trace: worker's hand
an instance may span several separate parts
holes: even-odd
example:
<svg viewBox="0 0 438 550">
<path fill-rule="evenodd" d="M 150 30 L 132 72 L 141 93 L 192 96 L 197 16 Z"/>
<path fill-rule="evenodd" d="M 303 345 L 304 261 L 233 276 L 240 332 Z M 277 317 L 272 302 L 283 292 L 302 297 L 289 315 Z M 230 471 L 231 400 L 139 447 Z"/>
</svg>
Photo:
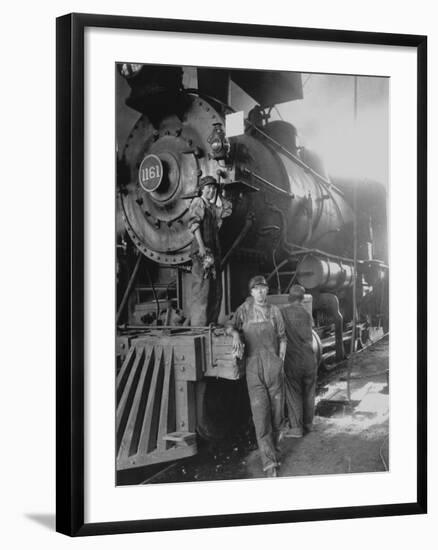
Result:
<svg viewBox="0 0 438 550">
<path fill-rule="evenodd" d="M 243 356 L 244 350 L 244 346 L 241 340 L 239 333 L 235 330 L 232 335 L 233 340 L 232 345 L 232 351 L 234 356 L 239 358 L 240 360 Z"/>
<path fill-rule="evenodd" d="M 282 342 L 280 345 L 279 353 L 279 357 L 282 363 L 284 364 L 286 352 L 286 345 Z"/>
</svg>

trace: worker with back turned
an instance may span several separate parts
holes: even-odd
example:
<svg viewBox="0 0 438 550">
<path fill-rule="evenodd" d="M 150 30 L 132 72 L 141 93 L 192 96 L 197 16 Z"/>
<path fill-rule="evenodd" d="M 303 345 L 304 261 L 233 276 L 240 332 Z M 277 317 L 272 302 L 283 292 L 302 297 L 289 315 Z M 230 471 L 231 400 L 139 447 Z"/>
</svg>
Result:
<svg viewBox="0 0 438 550">
<path fill-rule="evenodd" d="M 300 285 L 292 285 L 289 294 L 289 304 L 281 310 L 283 316 L 287 341 L 286 355 L 284 369 L 285 395 L 290 429 L 285 433 L 285 437 L 301 437 L 312 430 L 312 426 L 314 414 L 316 382 L 317 374 L 317 364 L 312 345 L 313 336 L 312 331 L 313 320 L 311 315 L 304 306 L 305 289 Z"/>
</svg>

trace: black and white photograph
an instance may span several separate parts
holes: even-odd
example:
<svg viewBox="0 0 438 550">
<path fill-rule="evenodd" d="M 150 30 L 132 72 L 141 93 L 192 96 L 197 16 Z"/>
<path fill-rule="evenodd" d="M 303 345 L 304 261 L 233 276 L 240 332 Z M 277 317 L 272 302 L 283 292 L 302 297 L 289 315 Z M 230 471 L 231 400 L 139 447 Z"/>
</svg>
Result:
<svg viewBox="0 0 438 550">
<path fill-rule="evenodd" d="M 390 78 L 384 75 L 333 74 L 147 64 L 139 60 L 115 63 L 116 179 L 115 183 L 116 331 L 115 477 L 117 486 L 336 475 L 390 472 L 390 348 L 388 227 Z"/>
<path fill-rule="evenodd" d="M 260 5 L 224 0 L 217 4 L 200 0 L 155 2 L 78 0 L 38 3 L 25 0 L 5 4 L 1 37 L 4 55 L 2 97 L 3 170 L 2 371 L 2 548 L 89 549 L 267 550 L 276 546 L 337 550 L 347 545 L 356 550 L 429 548 L 435 539 L 438 516 L 437 469 L 438 372 L 434 359 L 438 271 L 437 160 L 438 32 L 431 1 L 419 0 L 407 8 L 396 0 L 284 2 L 276 0 Z"/>
</svg>

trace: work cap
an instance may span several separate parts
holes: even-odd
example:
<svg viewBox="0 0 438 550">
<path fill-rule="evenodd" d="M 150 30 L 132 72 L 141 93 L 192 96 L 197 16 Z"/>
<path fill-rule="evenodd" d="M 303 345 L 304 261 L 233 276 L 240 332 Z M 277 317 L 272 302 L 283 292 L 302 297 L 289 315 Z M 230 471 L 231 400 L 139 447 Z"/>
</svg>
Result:
<svg viewBox="0 0 438 550">
<path fill-rule="evenodd" d="M 305 288 L 302 286 L 298 284 L 293 284 L 295 285 L 292 285 L 289 291 L 289 299 L 290 301 L 301 300 L 304 298 L 305 292 Z"/>
<path fill-rule="evenodd" d="M 213 185 L 217 186 L 218 184 L 217 180 L 212 176 L 206 176 L 202 178 L 201 178 L 198 185 L 198 188 L 201 189 L 205 186 L 208 185 Z"/>
<path fill-rule="evenodd" d="M 253 277 L 252 277 L 249 282 L 249 289 L 251 292 L 252 288 L 253 288 L 258 285 L 263 285 L 268 287 L 268 284 L 264 276 L 260 275 L 258 275 Z"/>
</svg>

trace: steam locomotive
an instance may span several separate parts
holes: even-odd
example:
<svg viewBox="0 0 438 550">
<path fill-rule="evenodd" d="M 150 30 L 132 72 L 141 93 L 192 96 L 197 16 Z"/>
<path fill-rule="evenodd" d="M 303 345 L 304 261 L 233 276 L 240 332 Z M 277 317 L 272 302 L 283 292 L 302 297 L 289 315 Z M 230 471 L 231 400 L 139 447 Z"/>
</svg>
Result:
<svg viewBox="0 0 438 550">
<path fill-rule="evenodd" d="M 231 340 L 221 327 L 248 294 L 247 283 L 254 274 L 265 274 L 270 285 L 269 301 L 280 306 L 287 304 L 287 291 L 295 281 L 307 288 L 306 302 L 315 320 L 314 345 L 319 362 L 327 368 L 373 338 L 388 331 L 388 280 L 386 222 L 386 191 L 380 184 L 330 179 L 316 154 L 298 145 L 297 131 L 291 123 L 272 119 L 271 112 L 276 103 L 302 98 L 301 74 L 197 68 L 197 87 L 186 87 L 186 68 L 125 64 L 117 65 L 119 90 L 127 90 L 126 105 L 140 114 L 117 158 L 117 359 L 117 468 L 121 470 L 172 460 L 197 453 L 197 437 L 219 437 L 230 428 L 224 418 L 238 419 L 245 399 L 244 365 L 232 355 Z M 232 205 L 232 214 L 224 220 L 220 233 L 223 256 L 218 276 L 222 277 L 223 297 L 218 326 L 190 327 L 189 320 L 191 297 L 190 249 L 193 236 L 188 227 L 189 207 L 201 177 L 211 174 L 219 183 L 218 203 L 225 197 Z M 236 85 L 256 103 L 246 118 L 229 105 L 230 84 Z"/>
</svg>

